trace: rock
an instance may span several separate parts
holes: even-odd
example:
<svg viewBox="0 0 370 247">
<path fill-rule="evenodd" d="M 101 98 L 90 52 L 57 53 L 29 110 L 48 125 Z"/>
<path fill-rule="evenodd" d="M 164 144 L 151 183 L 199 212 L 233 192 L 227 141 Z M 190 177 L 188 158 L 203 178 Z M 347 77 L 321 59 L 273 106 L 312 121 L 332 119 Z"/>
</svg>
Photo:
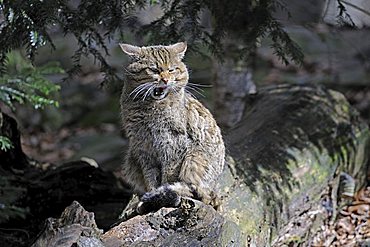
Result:
<svg viewBox="0 0 370 247">
<path fill-rule="evenodd" d="M 59 219 L 55 219 L 51 218 L 47 219 L 45 228 L 32 247 L 69 247 L 74 244 L 78 247 L 87 247 L 91 246 L 98 247 L 104 247 L 99 238 L 102 233 L 102 230 L 98 229 L 94 219 L 94 214 L 86 211 L 78 202 L 74 201 L 70 206 L 66 208 Z"/>
<path fill-rule="evenodd" d="M 141 216 L 137 216 L 122 223 L 105 233 L 102 237 L 103 242 L 106 247 L 127 246 L 185 246 L 243 246 L 245 242 L 244 237 L 242 236 L 235 223 L 229 222 L 211 207 L 193 199 L 183 199 L 179 208 L 163 208 L 156 212 Z"/>
<path fill-rule="evenodd" d="M 51 216 L 55 217 L 57 215 L 74 200 L 78 200 L 83 206 L 89 210 L 94 211 L 96 219 L 102 228 L 106 228 L 114 222 L 122 205 L 128 201 L 130 196 L 128 189 L 122 183 L 112 172 L 106 171 L 99 167 L 96 167 L 84 161 L 76 161 L 63 164 L 57 168 L 48 170 L 40 174 L 34 175 L 34 179 L 28 182 L 28 200 L 22 203 L 31 208 L 31 213 L 41 220 Z"/>
</svg>

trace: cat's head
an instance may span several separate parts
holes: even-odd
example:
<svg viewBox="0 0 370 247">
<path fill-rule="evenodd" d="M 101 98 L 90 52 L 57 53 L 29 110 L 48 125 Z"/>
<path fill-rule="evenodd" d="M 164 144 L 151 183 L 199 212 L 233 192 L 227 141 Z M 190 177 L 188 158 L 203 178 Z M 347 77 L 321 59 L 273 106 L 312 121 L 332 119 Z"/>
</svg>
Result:
<svg viewBox="0 0 370 247">
<path fill-rule="evenodd" d="M 186 43 L 182 42 L 173 45 L 165 46 L 157 46 L 139 47 L 126 44 L 120 44 L 121 50 L 132 58 L 132 63 L 127 68 L 127 75 L 128 79 L 126 89 L 129 96 L 133 99 L 141 99 L 145 100 L 150 98 L 157 100 L 161 100 L 172 94 L 176 94 L 182 92 L 188 81 L 188 72 L 186 67 L 182 60 L 186 51 L 187 47 Z"/>
</svg>

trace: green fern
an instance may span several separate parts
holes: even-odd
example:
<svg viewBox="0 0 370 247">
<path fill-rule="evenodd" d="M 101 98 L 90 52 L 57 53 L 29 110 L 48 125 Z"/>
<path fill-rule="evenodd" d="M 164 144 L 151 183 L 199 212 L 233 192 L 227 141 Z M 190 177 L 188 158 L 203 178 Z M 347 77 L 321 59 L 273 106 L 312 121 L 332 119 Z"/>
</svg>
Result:
<svg viewBox="0 0 370 247">
<path fill-rule="evenodd" d="M 19 52 L 14 51 L 8 55 L 8 59 L 6 71 L 7 73 L 0 77 L 0 101 L 1 101 L 15 111 L 14 103 L 27 104 L 25 103 L 32 105 L 36 110 L 48 105 L 59 107 L 58 101 L 55 100 L 53 96 L 60 90 L 60 86 L 55 84 L 48 80 L 45 76 L 49 74 L 64 73 L 64 71 L 59 67 L 57 63 L 50 63 L 44 66 L 36 68 L 34 67 L 23 58 Z"/>
<path fill-rule="evenodd" d="M 5 151 L 5 152 L 13 148 L 13 145 L 11 141 L 8 137 L 2 136 L 0 136 L 0 150 Z"/>
<path fill-rule="evenodd" d="M 55 94 L 60 90 L 60 86 L 55 84 L 48 80 L 45 76 L 49 74 L 64 73 L 64 71 L 55 63 L 50 63 L 42 67 L 36 68 L 30 64 L 27 60 L 23 58 L 19 51 L 13 51 L 7 55 L 7 62 L 6 73 L 0 77 L 0 101 L 6 105 L 12 110 L 15 111 L 15 103 L 22 104 L 31 104 L 36 110 L 48 105 L 58 107 L 59 105 L 58 101 L 54 99 Z M 0 136 L 0 150 L 5 151 L 5 152 L 14 147 L 10 139 L 5 136 Z"/>
</svg>

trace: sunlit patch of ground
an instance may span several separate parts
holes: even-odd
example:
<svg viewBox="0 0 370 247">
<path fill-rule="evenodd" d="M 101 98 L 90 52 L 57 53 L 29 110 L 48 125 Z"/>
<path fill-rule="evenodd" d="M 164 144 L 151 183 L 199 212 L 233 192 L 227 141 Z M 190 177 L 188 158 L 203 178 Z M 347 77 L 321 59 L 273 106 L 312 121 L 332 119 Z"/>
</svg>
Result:
<svg viewBox="0 0 370 247">
<path fill-rule="evenodd" d="M 335 247 L 344 246 L 350 247 L 361 246 L 370 246 L 370 186 L 359 190 L 354 197 L 351 204 L 343 207 L 340 211 L 337 220 L 321 227 L 321 231 L 315 237 L 313 246 L 331 246 Z"/>
</svg>

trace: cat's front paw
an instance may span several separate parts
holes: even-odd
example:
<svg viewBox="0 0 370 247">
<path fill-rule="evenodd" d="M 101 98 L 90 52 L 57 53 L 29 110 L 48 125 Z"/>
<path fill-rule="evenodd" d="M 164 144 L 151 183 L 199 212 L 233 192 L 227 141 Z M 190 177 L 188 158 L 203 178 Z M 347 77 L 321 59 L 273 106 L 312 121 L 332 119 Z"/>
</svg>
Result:
<svg viewBox="0 0 370 247">
<path fill-rule="evenodd" d="M 156 211 L 163 207 L 175 207 L 179 206 L 181 199 L 179 195 L 174 191 L 169 188 L 168 185 L 164 185 L 152 191 L 145 193 L 141 198 L 139 203 L 137 207 L 137 212 L 140 214 L 145 214 L 147 213 Z"/>
</svg>

